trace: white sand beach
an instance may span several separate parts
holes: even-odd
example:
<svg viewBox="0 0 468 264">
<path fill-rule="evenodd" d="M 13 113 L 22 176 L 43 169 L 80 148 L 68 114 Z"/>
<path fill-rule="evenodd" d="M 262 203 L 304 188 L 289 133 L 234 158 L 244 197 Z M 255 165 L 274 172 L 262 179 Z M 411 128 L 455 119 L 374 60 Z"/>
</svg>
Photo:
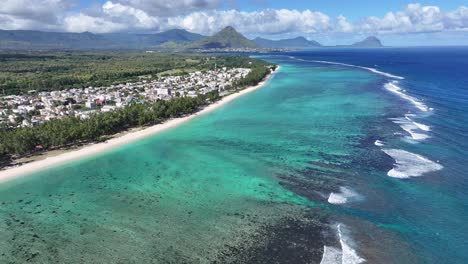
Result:
<svg viewBox="0 0 468 264">
<path fill-rule="evenodd" d="M 22 176 L 28 175 L 37 171 L 82 158 L 109 150 L 119 146 L 127 144 L 156 134 L 160 132 L 179 125 L 196 117 L 210 112 L 246 94 L 263 87 L 280 68 L 278 67 L 275 72 L 269 75 L 266 79 L 255 86 L 250 87 L 224 97 L 217 102 L 209 105 L 200 111 L 188 116 L 172 119 L 160 124 L 155 125 L 141 130 L 125 134 L 121 136 L 110 139 L 106 142 L 91 144 L 79 149 L 72 149 L 63 153 L 49 156 L 44 159 L 35 161 L 14 167 L 9 167 L 1 171 L 0 172 L 0 183 L 6 182 Z"/>
</svg>

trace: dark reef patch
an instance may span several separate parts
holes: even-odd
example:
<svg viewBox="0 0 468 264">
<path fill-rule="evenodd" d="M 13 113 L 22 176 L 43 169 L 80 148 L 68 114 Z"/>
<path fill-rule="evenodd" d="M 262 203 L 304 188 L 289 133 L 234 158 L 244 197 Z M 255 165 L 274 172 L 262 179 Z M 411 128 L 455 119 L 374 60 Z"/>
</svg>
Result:
<svg viewBox="0 0 468 264">
<path fill-rule="evenodd" d="M 255 236 L 253 246 L 246 248 L 228 248 L 216 263 L 257 263 L 255 264 L 263 263 L 267 264 L 276 263 L 289 263 L 293 264 L 312 263 L 319 263 L 323 254 L 323 245 L 332 232 L 326 223 L 327 215 L 320 209 L 315 208 L 309 210 L 303 218 L 288 218 L 272 226 L 266 226 Z"/>
</svg>

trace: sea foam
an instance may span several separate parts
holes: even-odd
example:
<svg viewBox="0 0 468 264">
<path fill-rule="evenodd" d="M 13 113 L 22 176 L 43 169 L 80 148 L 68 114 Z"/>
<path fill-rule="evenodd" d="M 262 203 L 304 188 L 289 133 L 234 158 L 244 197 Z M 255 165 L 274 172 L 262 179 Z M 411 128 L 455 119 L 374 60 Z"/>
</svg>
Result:
<svg viewBox="0 0 468 264">
<path fill-rule="evenodd" d="M 415 116 L 411 114 L 407 114 L 406 116 L 405 114 L 405 118 L 409 121 L 410 121 L 416 126 L 420 129 L 424 131 L 426 131 L 426 132 L 431 130 L 430 126 L 423 124 L 413 121 L 410 117 Z"/>
<path fill-rule="evenodd" d="M 379 140 L 376 140 L 374 143 L 374 145 L 380 147 L 384 146 L 384 145 L 383 141 Z"/>
<path fill-rule="evenodd" d="M 410 102 L 417 108 L 422 111 L 426 112 L 430 110 L 430 108 L 416 98 L 406 94 L 398 85 L 397 87 L 398 82 L 394 81 L 387 83 L 384 86 L 387 90 Z"/>
<path fill-rule="evenodd" d="M 426 139 L 430 137 L 427 133 L 427 132 L 431 130 L 430 126 L 420 123 L 414 121 L 409 117 L 414 115 L 407 114 L 404 118 L 396 118 L 390 119 L 396 124 L 397 124 L 411 136 L 408 138 L 413 140 L 418 141 Z"/>
<path fill-rule="evenodd" d="M 349 202 L 356 201 L 361 199 L 361 196 L 353 190 L 349 188 L 345 187 L 340 187 L 340 192 L 333 192 L 329 195 L 328 202 L 332 204 L 345 204 Z"/>
<path fill-rule="evenodd" d="M 350 67 L 362 69 L 390 78 L 402 80 L 404 77 L 399 76 L 391 74 L 386 72 L 380 71 L 374 68 L 361 66 L 357 65 L 329 61 L 315 60 L 307 60 L 301 59 L 291 56 L 289 56 L 289 58 L 301 61 L 319 63 L 335 65 Z"/>
<path fill-rule="evenodd" d="M 343 63 L 336 62 L 324 61 L 317 60 L 311 62 L 322 63 L 337 65 L 356 68 L 367 70 L 374 73 L 387 77 L 401 80 L 405 78 L 400 76 L 395 75 L 385 72 L 380 71 L 374 68 L 361 66 Z"/>
<path fill-rule="evenodd" d="M 402 178 L 417 177 L 429 172 L 436 171 L 443 169 L 443 166 L 424 157 L 423 156 L 406 151 L 398 149 L 382 149 L 385 153 L 394 159 L 395 161 L 394 167 L 387 174 L 388 176 L 398 178 Z"/>
<path fill-rule="evenodd" d="M 337 228 L 341 246 L 342 250 L 342 264 L 357 264 L 362 263 L 366 260 L 362 258 L 361 258 L 354 249 L 350 246 L 351 242 L 352 242 L 350 237 L 345 234 L 346 230 L 340 223 Z"/>
<path fill-rule="evenodd" d="M 359 264 L 365 262 L 365 259 L 361 258 L 357 253 L 356 250 L 351 247 L 352 241 L 350 237 L 346 235 L 347 231 L 343 225 L 339 224 L 337 226 L 337 231 L 341 247 L 340 249 L 334 247 L 324 246 L 324 252 L 320 264 Z"/>
<path fill-rule="evenodd" d="M 363 69 L 380 75 L 394 79 L 403 80 L 405 77 L 395 75 L 375 69 L 375 68 L 360 66 L 356 65 L 337 62 L 317 60 L 308 60 L 300 59 L 292 56 L 288 56 L 292 59 L 301 61 L 319 63 L 336 65 L 356 68 Z M 393 81 L 383 85 L 386 89 L 398 95 L 402 98 L 409 101 L 422 111 L 426 112 L 432 110 L 432 108 L 427 107 L 424 103 L 413 97 L 404 93 L 402 89 L 396 85 L 398 81 Z"/>
<path fill-rule="evenodd" d="M 342 251 L 339 249 L 334 247 L 324 246 L 324 251 L 322 259 L 320 263 L 321 264 L 340 264 L 342 261 Z"/>
</svg>

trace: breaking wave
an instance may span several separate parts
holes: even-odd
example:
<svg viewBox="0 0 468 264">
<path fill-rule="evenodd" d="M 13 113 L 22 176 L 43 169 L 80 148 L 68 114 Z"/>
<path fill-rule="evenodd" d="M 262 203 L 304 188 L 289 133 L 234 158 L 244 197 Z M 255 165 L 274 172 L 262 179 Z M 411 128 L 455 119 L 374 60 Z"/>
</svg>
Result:
<svg viewBox="0 0 468 264">
<path fill-rule="evenodd" d="M 403 80 L 405 77 L 395 75 L 375 69 L 376 68 L 367 67 L 356 65 L 344 63 L 328 61 L 316 60 L 306 60 L 298 58 L 292 56 L 288 56 L 289 58 L 300 61 L 309 62 L 328 64 L 357 68 L 366 70 L 380 75 L 394 79 Z M 431 110 L 433 110 L 416 98 L 406 94 L 401 88 L 396 85 L 399 81 L 393 81 L 383 85 L 386 89 L 396 94 L 402 98 L 410 102 L 422 111 L 426 112 Z"/>
<path fill-rule="evenodd" d="M 337 224 L 337 231 L 341 248 L 340 249 L 333 247 L 324 246 L 324 252 L 320 264 L 357 264 L 365 262 L 365 259 L 361 258 L 357 253 L 355 249 L 352 248 L 352 242 L 351 238 L 347 234 L 347 230 L 341 224 Z"/>
<path fill-rule="evenodd" d="M 393 82 L 386 83 L 384 86 L 387 90 L 397 95 L 403 99 L 408 101 L 412 103 L 415 107 L 422 111 L 426 112 L 432 109 L 429 108 L 429 107 L 417 99 L 411 96 L 406 94 L 398 85 L 397 87 L 398 82 L 396 81 L 391 81 Z"/>
<path fill-rule="evenodd" d="M 408 114 L 403 118 L 396 118 L 390 119 L 396 124 L 397 124 L 410 135 L 409 139 L 413 140 L 418 141 L 426 139 L 430 137 L 427 133 L 427 132 L 431 130 L 430 126 L 420 123 L 413 121 L 410 117 L 415 115 Z"/>
<path fill-rule="evenodd" d="M 342 264 L 357 264 L 362 263 L 366 260 L 362 258 L 361 258 L 354 249 L 350 246 L 351 240 L 348 236 L 346 236 L 341 224 L 339 224 L 338 227 L 338 233 L 342 250 Z"/>
<path fill-rule="evenodd" d="M 376 140 L 374 143 L 374 145 L 380 147 L 384 146 L 384 145 L 383 141 L 379 140 Z"/>
<path fill-rule="evenodd" d="M 321 264 L 337 264 L 341 263 L 342 257 L 342 251 L 339 249 L 334 247 L 324 246 L 324 251 L 322 259 L 320 263 Z"/>
<path fill-rule="evenodd" d="M 357 68 L 366 70 L 383 76 L 395 79 L 398 79 L 401 80 L 405 78 L 400 76 L 395 75 L 385 72 L 380 71 L 374 68 L 367 67 L 350 64 L 343 63 L 337 62 L 328 61 L 316 60 L 307 60 L 301 59 L 291 56 L 289 56 L 289 58 L 301 61 L 310 62 L 327 64 L 343 66 Z"/>
<path fill-rule="evenodd" d="M 311 62 L 330 64 L 335 65 L 345 66 L 350 67 L 363 69 L 383 76 L 395 79 L 399 79 L 400 80 L 404 79 L 404 77 L 399 76 L 384 72 L 378 70 L 374 68 L 367 67 L 349 64 L 336 62 L 324 61 L 316 60 Z"/>
<path fill-rule="evenodd" d="M 353 190 L 349 188 L 345 187 L 340 187 L 340 192 L 333 192 L 329 195 L 328 202 L 332 204 L 345 204 L 349 202 L 356 201 L 361 199 L 361 196 Z"/>
<path fill-rule="evenodd" d="M 398 178 L 402 178 L 417 177 L 429 172 L 436 171 L 443 169 L 443 166 L 424 157 L 423 156 L 406 151 L 398 149 L 382 149 L 385 153 L 394 159 L 395 161 L 394 167 L 387 174 L 388 176 Z"/>
</svg>

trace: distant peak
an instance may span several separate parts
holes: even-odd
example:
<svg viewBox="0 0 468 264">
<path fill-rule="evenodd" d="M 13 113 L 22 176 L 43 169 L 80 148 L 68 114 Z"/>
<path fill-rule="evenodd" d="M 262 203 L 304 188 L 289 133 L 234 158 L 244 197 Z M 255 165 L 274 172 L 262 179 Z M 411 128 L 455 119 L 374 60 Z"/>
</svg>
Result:
<svg viewBox="0 0 468 264">
<path fill-rule="evenodd" d="M 297 40 L 308 40 L 306 38 L 302 36 L 299 36 L 293 39 Z"/>
<path fill-rule="evenodd" d="M 377 37 L 373 36 L 369 36 L 364 40 L 379 40 Z"/>
<path fill-rule="evenodd" d="M 232 31 L 237 32 L 235 28 L 231 26 L 229 26 L 225 27 L 222 31 Z"/>
<path fill-rule="evenodd" d="M 363 40 L 352 44 L 352 46 L 359 47 L 381 47 L 383 46 L 381 42 L 377 37 L 373 36 L 369 36 Z"/>
<path fill-rule="evenodd" d="M 183 29 L 173 28 L 175 29 L 170 29 L 165 32 L 189 32 L 187 30 Z"/>
</svg>

